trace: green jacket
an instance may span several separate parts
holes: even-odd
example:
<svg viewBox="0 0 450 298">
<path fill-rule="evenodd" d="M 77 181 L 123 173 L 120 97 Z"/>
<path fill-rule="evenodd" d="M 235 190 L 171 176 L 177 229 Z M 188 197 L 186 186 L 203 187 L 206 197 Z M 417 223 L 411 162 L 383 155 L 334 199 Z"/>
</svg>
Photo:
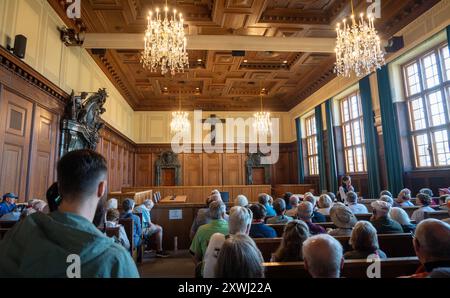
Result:
<svg viewBox="0 0 450 298">
<path fill-rule="evenodd" d="M 83 217 L 74 214 L 57 212 L 47 215 L 40 213 L 32 214 L 17 224 L 12 230 L 8 232 L 0 243 L 0 277 L 32 277 L 67 278 L 67 272 L 74 272 L 73 267 L 68 267 L 74 264 L 73 259 L 68 262 L 68 256 L 74 254 L 79 256 L 81 278 L 108 277 L 119 277 L 138 278 L 139 274 L 135 264 L 129 253 L 122 247 L 111 239 L 102 234 L 93 224 Z"/>
</svg>

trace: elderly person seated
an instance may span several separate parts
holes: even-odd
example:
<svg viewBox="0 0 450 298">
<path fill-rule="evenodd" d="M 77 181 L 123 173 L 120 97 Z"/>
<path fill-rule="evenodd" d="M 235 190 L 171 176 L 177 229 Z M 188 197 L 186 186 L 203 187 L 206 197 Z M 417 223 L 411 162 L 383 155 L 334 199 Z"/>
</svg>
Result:
<svg viewBox="0 0 450 298">
<path fill-rule="evenodd" d="M 322 194 L 319 198 L 318 203 L 318 207 L 320 208 L 316 211 L 318 212 L 325 216 L 330 214 L 330 210 L 333 204 L 333 202 L 331 198 L 326 194 Z"/>
<path fill-rule="evenodd" d="M 128 198 L 123 201 L 122 206 L 123 211 L 119 218 L 121 218 L 125 219 L 130 218 L 133 220 L 133 242 L 135 247 L 137 247 L 141 244 L 142 230 L 141 220 L 140 219 L 137 215 L 133 214 L 133 210 L 135 205 L 135 201 L 132 199 Z"/>
<path fill-rule="evenodd" d="M 317 201 L 315 196 L 311 193 L 306 193 L 304 197 L 303 201 L 307 201 L 311 203 L 313 206 L 313 213 L 312 222 L 315 223 L 321 223 L 326 222 L 326 217 L 322 214 L 316 210 Z"/>
<path fill-rule="evenodd" d="M 416 225 L 411 223 L 411 221 L 407 213 L 404 209 L 397 207 L 392 207 L 390 213 L 391 218 L 402 226 L 404 234 L 405 233 L 414 233 L 416 228 Z"/>
<path fill-rule="evenodd" d="M 304 221 L 307 225 L 310 231 L 310 234 L 313 235 L 319 234 L 326 233 L 325 229 L 321 226 L 314 223 L 312 221 L 314 210 L 313 204 L 311 202 L 307 201 L 302 201 L 297 208 L 297 218 Z"/>
<path fill-rule="evenodd" d="M 276 216 L 276 213 L 273 207 L 270 203 L 270 199 L 271 197 L 267 194 L 263 193 L 258 195 L 258 202 L 263 205 L 266 209 L 266 215 L 267 217 L 271 217 Z"/>
<path fill-rule="evenodd" d="M 209 210 L 210 222 L 199 227 L 193 239 L 190 247 L 190 251 L 194 258 L 194 262 L 198 265 L 203 259 L 205 255 L 208 244 L 212 235 L 218 233 L 228 236 L 229 230 L 228 222 L 224 219 L 226 207 L 222 200 L 215 200 L 209 204 Z"/>
<path fill-rule="evenodd" d="M 332 230 L 328 232 L 329 235 L 334 236 L 351 236 L 352 230 L 355 225 L 357 221 L 356 217 L 350 209 L 350 208 L 346 206 L 342 203 L 335 203 L 335 205 L 331 208 L 330 215 L 332 221 L 337 228 Z"/>
<path fill-rule="evenodd" d="M 403 229 L 399 223 L 391 219 L 390 215 L 389 215 L 391 207 L 389 203 L 382 201 L 378 200 L 371 203 L 373 210 L 373 215 L 370 221 L 377 231 L 378 234 L 384 234 L 403 233 Z"/>
<path fill-rule="evenodd" d="M 108 228 L 115 228 L 119 227 L 119 237 L 117 240 L 122 246 L 128 250 L 130 249 L 130 243 L 126 233 L 124 227 L 117 222 L 119 222 L 120 214 L 118 210 L 116 209 L 111 208 L 107 210 L 105 226 Z"/>
<path fill-rule="evenodd" d="M 347 200 L 348 206 L 353 213 L 356 214 L 364 214 L 368 213 L 367 207 L 365 205 L 361 204 L 358 203 L 358 196 L 355 192 L 351 191 L 350 191 L 348 192 L 347 193 Z"/>
<path fill-rule="evenodd" d="M 391 192 L 387 190 L 384 190 L 380 192 L 380 197 L 384 196 L 385 195 L 390 197 L 393 198 L 393 196 Z"/>
<path fill-rule="evenodd" d="M 394 206 L 395 203 L 393 198 L 387 195 L 382 195 L 379 200 L 382 201 L 389 203 L 392 206 Z"/>
<path fill-rule="evenodd" d="M 243 195 L 239 195 L 235 198 L 234 202 L 234 206 L 247 207 L 249 204 L 247 197 Z"/>
<path fill-rule="evenodd" d="M 271 227 L 267 226 L 264 222 L 266 215 L 266 209 L 264 205 L 258 203 L 252 205 L 249 207 L 253 214 L 253 219 L 251 227 L 249 234 L 251 238 L 276 238 L 277 236 L 276 231 Z"/>
<path fill-rule="evenodd" d="M 263 258 L 260 251 L 253 240 L 248 236 L 244 234 L 235 234 L 226 239 L 218 255 L 215 275 L 217 278 L 230 279 L 264 278 Z"/>
<path fill-rule="evenodd" d="M 419 193 L 416 198 L 421 207 L 413 212 L 412 216 L 411 217 L 412 220 L 416 221 L 417 224 L 424 220 L 425 212 L 432 212 L 436 211 L 432 208 L 430 206 L 432 202 L 432 198 L 427 194 L 423 193 Z"/>
<path fill-rule="evenodd" d="M 322 235 L 318 235 L 308 238 L 303 244 L 302 250 L 305 268 L 313 278 L 339 278 L 344 265 L 343 250 L 342 245 L 336 239 L 329 235 L 324 234 Z"/>
<path fill-rule="evenodd" d="M 431 198 L 433 198 L 434 195 L 432 190 L 429 188 L 423 188 L 419 190 L 419 195 L 420 193 L 428 195 Z"/>
<path fill-rule="evenodd" d="M 14 193 L 7 193 L 5 194 L 4 194 L 2 198 L 3 198 L 2 202 L 0 204 L 0 218 L 9 213 L 12 213 L 16 208 L 16 202 L 18 198 Z M 19 212 L 19 216 L 20 218 L 20 214 Z"/>
<path fill-rule="evenodd" d="M 293 194 L 290 192 L 285 192 L 283 196 L 283 200 L 285 201 L 286 205 L 286 210 L 289 210 L 293 208 L 290 204 L 290 199 Z"/>
<path fill-rule="evenodd" d="M 337 202 L 337 200 L 336 195 L 332 192 L 328 192 L 327 194 L 331 199 L 333 203 L 336 202 Z"/>
<path fill-rule="evenodd" d="M 211 237 L 207 248 L 205 254 L 203 264 L 203 278 L 215 278 L 215 269 L 217 262 L 218 255 L 226 239 L 225 235 L 220 233 L 214 233 Z M 235 206 L 230 209 L 229 222 L 229 235 L 244 234 L 248 235 L 251 227 L 253 215 L 249 208 L 239 206 Z"/>
<path fill-rule="evenodd" d="M 302 248 L 304 241 L 310 236 L 308 227 L 305 222 L 299 220 L 295 220 L 288 223 L 285 228 L 282 241 L 279 247 L 276 252 L 272 256 L 271 262 L 296 262 L 303 261 Z"/>
<path fill-rule="evenodd" d="M 354 250 L 348 252 L 344 254 L 344 259 L 367 259 L 369 256 L 374 255 L 381 259 L 386 259 L 387 257 L 385 253 L 379 249 L 378 239 L 377 235 L 377 231 L 371 223 L 367 221 L 359 221 L 355 226 L 351 234 L 350 240 L 350 244 Z"/>
<path fill-rule="evenodd" d="M 417 256 L 422 265 L 417 272 L 417 273 L 410 277 L 416 278 L 433 277 L 450 277 L 450 225 L 444 222 L 434 219 L 426 219 L 417 225 L 415 237 L 413 240 L 414 248 Z"/>
<path fill-rule="evenodd" d="M 269 218 L 267 221 L 268 224 L 285 224 L 293 220 L 293 218 L 285 215 L 286 209 L 285 201 L 283 199 L 279 198 L 277 199 L 276 199 L 273 205 L 277 215 L 274 217 Z"/>
<path fill-rule="evenodd" d="M 406 189 L 401 190 L 397 197 L 393 206 L 394 207 L 410 207 L 415 205 L 411 202 L 411 192 L 409 189 L 405 188 Z"/>
<path fill-rule="evenodd" d="M 220 194 L 214 193 L 207 198 L 206 203 L 207 207 L 206 208 L 202 208 L 197 211 L 197 214 L 192 224 L 190 234 L 190 238 L 193 239 L 199 227 L 210 222 L 211 218 L 209 214 L 209 206 L 212 202 L 217 201 L 222 201 Z M 225 217 L 226 221 L 228 218 L 226 215 Z"/>
<path fill-rule="evenodd" d="M 112 198 L 108 200 L 107 199 L 106 208 L 107 210 L 112 209 L 118 209 L 118 200 L 116 198 Z"/>
<path fill-rule="evenodd" d="M 286 211 L 286 215 L 291 217 L 296 218 L 297 216 L 297 208 L 300 202 L 300 198 L 296 195 L 292 195 L 289 199 L 290 204 L 292 208 Z"/>
</svg>

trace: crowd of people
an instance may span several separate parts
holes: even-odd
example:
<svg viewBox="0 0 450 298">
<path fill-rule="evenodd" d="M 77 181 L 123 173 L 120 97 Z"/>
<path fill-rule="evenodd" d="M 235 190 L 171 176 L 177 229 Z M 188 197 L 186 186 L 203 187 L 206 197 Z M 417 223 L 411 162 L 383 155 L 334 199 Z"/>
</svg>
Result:
<svg viewBox="0 0 450 298">
<path fill-rule="evenodd" d="M 305 268 L 312 277 L 339 278 L 346 260 L 367 258 L 372 255 L 383 260 L 390 257 L 379 247 L 378 234 L 412 233 L 415 252 L 422 266 L 413 277 L 450 277 L 450 220 L 425 219 L 425 213 L 436 209 L 431 189 L 423 189 L 415 196 L 418 207 L 410 218 L 403 208 L 413 206 L 410 189 L 403 189 L 395 199 L 389 191 L 380 192 L 380 198 L 371 202 L 372 215 L 369 221 L 358 221 L 357 214 L 367 214 L 369 208 L 361 204 L 349 177 L 345 177 L 337 197 L 332 193 L 323 194 L 318 198 L 311 193 L 300 195 L 288 193 L 274 200 L 269 194 L 259 194 L 256 203 L 252 203 L 243 195 L 238 195 L 228 211 L 219 191 L 214 189 L 207 198 L 205 208 L 199 209 L 192 224 L 190 250 L 196 266 L 197 277 L 214 278 L 263 278 L 265 274 L 262 255 L 253 238 L 274 238 L 278 236 L 271 224 L 284 224 L 284 229 L 280 246 L 272 253 L 271 262 L 294 262 L 303 261 Z M 17 277 L 62 277 L 66 275 L 68 255 L 79 255 L 81 264 L 81 277 L 139 277 L 136 265 L 130 254 L 130 248 L 142 245 L 147 247 L 156 246 L 156 256 L 167 257 L 168 253 L 163 250 L 163 228 L 151 221 L 152 200 L 146 200 L 137 207 L 133 199 L 125 199 L 119 208 L 117 199 L 106 200 L 107 180 L 106 160 L 99 154 L 90 150 L 81 150 L 68 153 L 57 164 L 57 182 L 47 190 L 47 202 L 34 199 L 24 204 L 16 204 L 17 196 L 12 193 L 5 194 L 0 205 L 0 220 L 19 221 L 6 235 L 0 245 L 0 276 Z M 450 211 L 450 189 L 442 188 L 439 192 L 440 208 Z M 120 223 L 122 219 L 132 219 L 134 236 L 131 240 Z M 352 250 L 345 252 L 336 236 L 349 236 Z M 105 235 L 106 228 L 118 228 L 120 236 L 111 239 Z M 331 218 L 334 228 L 325 229 L 320 223 L 325 222 L 327 217 Z"/>
</svg>

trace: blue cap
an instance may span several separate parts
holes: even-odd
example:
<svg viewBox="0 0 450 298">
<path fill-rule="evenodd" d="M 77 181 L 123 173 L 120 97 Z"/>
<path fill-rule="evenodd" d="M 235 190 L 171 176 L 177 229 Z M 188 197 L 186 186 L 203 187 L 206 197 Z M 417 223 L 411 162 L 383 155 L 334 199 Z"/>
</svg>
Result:
<svg viewBox="0 0 450 298">
<path fill-rule="evenodd" d="M 9 198 L 13 198 L 16 199 L 19 197 L 13 193 L 7 193 L 3 195 L 3 199 Z"/>
</svg>

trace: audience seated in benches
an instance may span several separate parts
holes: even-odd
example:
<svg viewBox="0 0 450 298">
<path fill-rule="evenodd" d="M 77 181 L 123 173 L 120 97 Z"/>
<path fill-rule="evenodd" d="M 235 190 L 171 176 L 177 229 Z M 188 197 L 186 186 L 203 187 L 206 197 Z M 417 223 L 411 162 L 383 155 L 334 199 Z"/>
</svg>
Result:
<svg viewBox="0 0 450 298">
<path fill-rule="evenodd" d="M 276 199 L 273 205 L 273 207 L 276 213 L 276 216 L 269 218 L 267 221 L 268 224 L 285 224 L 293 220 L 293 218 L 285 215 L 286 209 L 285 201 L 283 199 L 279 198 L 277 199 Z"/>
<path fill-rule="evenodd" d="M 393 220 L 399 223 L 402 227 L 404 233 L 414 233 L 416 228 L 416 225 L 411 223 L 411 221 L 407 213 L 404 209 L 397 207 L 393 207 L 392 209 L 391 207 L 390 215 Z"/>
<path fill-rule="evenodd" d="M 313 278 L 339 278 L 344 264 L 343 251 L 342 245 L 332 236 L 325 234 L 309 237 L 303 244 L 302 250 L 305 268 Z"/>
<path fill-rule="evenodd" d="M 222 201 L 221 197 L 220 192 L 216 191 L 213 191 L 209 197 L 207 198 L 206 203 L 207 207 L 199 209 L 191 227 L 190 236 L 191 239 L 193 239 L 199 227 L 203 225 L 207 224 L 212 220 L 210 215 L 209 212 L 209 205 L 213 202 L 218 200 Z M 226 216 L 225 219 L 227 219 Z"/>
<path fill-rule="evenodd" d="M 426 219 L 417 225 L 415 237 L 413 241 L 416 254 L 422 265 L 412 277 L 414 278 L 435 277 L 443 277 L 450 278 L 450 225 L 442 221 L 434 219 Z"/>
<path fill-rule="evenodd" d="M 326 215 L 330 215 L 330 211 L 333 205 L 333 201 L 332 200 L 328 194 L 323 194 L 319 197 L 318 204 L 319 209 L 317 211 L 322 214 L 326 216 Z"/>
<path fill-rule="evenodd" d="M 314 207 L 312 203 L 308 201 L 304 201 L 298 206 L 297 211 L 297 218 L 303 221 L 307 224 L 311 235 L 321 234 L 322 233 L 326 233 L 326 230 L 322 227 L 312 222 L 312 218 L 314 215 Z"/>
<path fill-rule="evenodd" d="M 378 234 L 380 234 L 403 233 L 403 229 L 399 223 L 391 219 L 389 214 L 391 207 L 389 203 L 382 201 L 378 200 L 371 203 L 373 210 L 373 215 L 370 221 L 377 231 Z"/>
<path fill-rule="evenodd" d="M 62 198 L 58 210 L 48 215 L 38 212 L 26 217 L 20 224 L 6 235 L 0 246 L 0 258 L 2 262 L 0 269 L 0 277 L 13 277 L 66 278 L 68 266 L 67 260 L 69 256 L 75 254 L 80 257 L 80 273 L 82 278 L 117 277 L 140 277 L 136 266 L 128 252 L 121 246 L 106 236 L 91 223 L 98 206 L 107 189 L 107 163 L 104 157 L 92 150 L 80 150 L 70 152 L 63 156 L 57 166 L 58 187 Z"/>
<path fill-rule="evenodd" d="M 138 216 L 132 213 L 135 205 L 135 203 L 133 199 L 128 198 L 123 201 L 122 205 L 122 209 L 123 209 L 122 213 L 120 216 L 121 219 L 125 219 L 130 218 L 133 220 L 133 243 L 134 247 L 138 247 L 141 245 L 142 233 L 142 229 L 141 222 Z"/>
<path fill-rule="evenodd" d="M 266 211 L 266 216 L 268 217 L 272 217 L 276 216 L 276 213 L 273 207 L 270 202 L 271 198 L 268 194 L 263 193 L 258 195 L 258 202 L 265 207 Z"/>
<path fill-rule="evenodd" d="M 217 264 L 217 259 L 220 251 L 226 238 L 224 234 L 220 233 L 214 233 L 211 237 L 203 259 L 203 278 L 212 278 L 216 277 L 215 273 Z M 234 235 L 239 233 L 248 235 L 251 225 L 253 215 L 249 208 L 238 206 L 233 206 L 230 211 L 228 227 L 229 225 L 229 234 Z"/>
<path fill-rule="evenodd" d="M 207 248 L 209 242 L 212 235 L 216 233 L 220 233 L 224 235 L 228 235 L 229 229 L 228 222 L 224 219 L 225 215 L 226 208 L 224 203 L 220 200 L 215 200 L 209 204 L 209 216 L 211 219 L 209 223 L 199 227 L 192 241 L 190 248 L 190 252 L 194 257 L 194 261 L 197 267 L 202 261 L 205 255 Z"/>
<path fill-rule="evenodd" d="M 292 206 L 291 206 L 290 202 L 290 198 L 291 198 L 293 194 L 291 192 L 287 192 L 283 194 L 283 200 L 285 201 L 286 205 L 286 210 L 288 211 L 292 209 L 294 207 Z"/>
<path fill-rule="evenodd" d="M 293 220 L 286 225 L 283 235 L 283 238 L 279 247 L 276 252 L 272 256 L 272 262 L 292 262 L 303 261 L 302 248 L 304 241 L 310 236 L 309 229 L 305 222 L 298 220 Z"/>
<path fill-rule="evenodd" d="M 263 258 L 260 252 L 251 238 L 247 235 L 238 233 L 239 234 L 232 235 L 224 242 L 218 256 L 216 270 L 216 277 L 225 279 L 264 278 Z"/>
<path fill-rule="evenodd" d="M 300 198 L 296 195 L 291 195 L 289 199 L 290 204 L 289 204 L 291 207 L 292 208 L 287 210 L 286 215 L 291 217 L 293 218 L 297 218 L 297 208 L 300 203 Z"/>
<path fill-rule="evenodd" d="M 168 257 L 169 255 L 167 252 L 163 251 L 163 247 L 162 243 L 163 239 L 163 228 L 156 224 L 152 223 L 151 218 L 151 214 L 150 212 L 154 206 L 152 199 L 147 199 L 140 205 L 134 208 L 134 211 L 142 214 L 142 231 L 145 242 L 149 247 L 151 237 L 154 236 L 156 240 L 157 249 L 156 254 L 157 257 Z"/>
<path fill-rule="evenodd" d="M 253 204 L 249 207 L 253 214 L 253 219 L 251 227 L 249 234 L 251 238 L 273 238 L 277 236 L 276 231 L 272 228 L 266 225 L 264 221 L 267 215 L 265 206 L 259 203 Z"/>
<path fill-rule="evenodd" d="M 424 213 L 427 212 L 432 212 L 436 211 L 432 208 L 430 206 L 432 202 L 432 198 L 429 194 L 420 192 L 417 196 L 417 200 L 421 207 L 419 209 L 415 210 L 411 217 L 412 220 L 416 221 L 417 225 L 418 224 L 423 220 L 424 220 Z"/>
<path fill-rule="evenodd" d="M 361 204 L 358 203 L 358 196 L 355 192 L 351 191 L 350 190 L 347 194 L 347 200 L 348 206 L 353 213 L 354 214 L 367 214 L 368 212 L 367 208 L 365 205 Z"/>
<path fill-rule="evenodd" d="M 18 221 L 20 218 L 20 213 L 14 212 L 16 208 L 16 202 L 18 198 L 14 193 L 7 193 L 2 196 L 2 201 L 0 204 L 0 220 L 8 220 L 6 221 L 14 220 Z"/>
<path fill-rule="evenodd" d="M 411 202 L 411 192 L 409 189 L 405 188 L 406 189 L 401 190 L 396 199 L 393 206 L 396 207 L 411 207 L 415 205 Z"/>
<path fill-rule="evenodd" d="M 331 219 L 336 227 L 337 228 L 327 232 L 332 236 L 351 236 L 352 230 L 355 225 L 357 221 L 356 217 L 350 209 L 350 208 L 339 202 L 334 204 L 334 205 L 331 209 L 330 215 Z M 349 198 L 349 196 L 346 197 Z"/>
<path fill-rule="evenodd" d="M 247 197 L 243 195 L 239 195 L 235 198 L 234 202 L 234 206 L 236 206 L 247 207 L 249 204 Z"/>
<path fill-rule="evenodd" d="M 303 200 L 304 201 L 310 202 L 313 206 L 313 214 L 311 220 L 314 223 L 321 223 L 326 222 L 326 217 L 315 209 L 317 209 L 317 201 L 315 197 L 312 193 L 306 193 Z"/>
<path fill-rule="evenodd" d="M 120 212 L 116 209 L 112 209 L 112 208 L 107 210 L 105 226 L 107 228 L 113 228 L 118 227 L 119 229 L 119 236 L 118 241 L 125 249 L 130 250 L 130 243 L 128 239 L 128 237 L 123 226 L 119 224 Z"/>
<path fill-rule="evenodd" d="M 352 231 L 350 239 L 350 244 L 353 250 L 345 253 L 344 256 L 345 259 L 367 259 L 370 255 L 381 259 L 386 259 L 387 257 L 385 253 L 381 250 L 380 250 L 378 241 L 377 232 L 371 223 L 367 221 L 359 221 L 355 226 Z"/>
</svg>

